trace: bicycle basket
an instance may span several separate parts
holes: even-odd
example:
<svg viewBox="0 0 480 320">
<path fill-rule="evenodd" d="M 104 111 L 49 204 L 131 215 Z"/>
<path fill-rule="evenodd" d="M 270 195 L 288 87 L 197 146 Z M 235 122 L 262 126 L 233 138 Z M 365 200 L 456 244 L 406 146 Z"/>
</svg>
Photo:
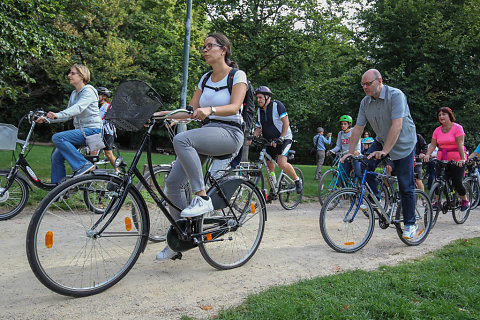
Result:
<svg viewBox="0 0 480 320">
<path fill-rule="evenodd" d="M 8 150 L 10 151 L 15 150 L 16 146 L 17 139 L 18 133 L 18 128 L 13 125 L 0 123 L 0 150 Z"/>
<path fill-rule="evenodd" d="M 152 115 L 156 111 L 162 106 L 161 98 L 157 92 L 144 82 L 139 80 L 128 80 L 120 84 L 114 97 L 110 108 L 106 114 L 105 119 L 112 123 L 121 130 L 128 131 L 136 131 L 141 130 Z"/>
</svg>

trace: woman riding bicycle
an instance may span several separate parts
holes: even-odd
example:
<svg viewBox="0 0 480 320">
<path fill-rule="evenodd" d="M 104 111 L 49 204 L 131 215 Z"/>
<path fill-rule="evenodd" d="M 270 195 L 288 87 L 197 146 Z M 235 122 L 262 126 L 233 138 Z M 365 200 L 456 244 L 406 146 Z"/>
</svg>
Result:
<svg viewBox="0 0 480 320">
<path fill-rule="evenodd" d="M 352 117 L 348 115 L 342 115 L 339 120 L 342 130 L 338 133 L 336 145 L 334 148 L 329 151 L 329 153 L 336 153 L 341 152 L 342 155 L 349 150 L 350 143 L 350 139 L 352 132 L 351 127 L 352 121 Z M 360 162 L 356 161 L 357 162 L 353 162 L 353 169 L 356 176 L 360 179 L 362 178 Z M 343 162 L 345 163 L 341 163 L 342 168 L 344 169 L 345 173 L 349 174 L 352 169 L 352 164 L 348 161 Z M 361 145 L 360 140 L 355 148 L 354 156 L 360 155 L 361 151 Z"/>
<path fill-rule="evenodd" d="M 66 109 L 57 113 L 51 111 L 47 113 L 47 118 L 53 120 L 50 122 L 63 122 L 73 118 L 74 130 L 69 130 L 57 133 L 52 136 L 52 140 L 55 146 L 55 149 L 51 157 L 51 183 L 59 183 L 66 177 L 65 160 L 68 162 L 74 171 L 74 176 L 79 176 L 88 172 L 94 169 L 94 165 L 85 158 L 77 148 L 86 144 L 86 136 L 100 133 L 102 129 L 103 124 L 99 114 L 97 90 L 92 86 L 88 84 L 90 81 L 90 71 L 85 65 L 79 64 L 74 64 L 71 69 L 68 75 L 69 82 L 76 88 L 72 92 Z M 45 119 L 40 118 L 35 121 L 41 123 L 45 122 Z"/>
<path fill-rule="evenodd" d="M 238 67 L 236 63 L 230 60 L 231 52 L 230 43 L 226 36 L 220 33 L 214 33 L 207 36 L 201 49 L 206 62 L 212 67 L 213 71 L 207 81 L 202 92 L 202 83 L 207 74 L 203 75 L 190 102 L 194 112 L 192 118 L 208 122 L 200 128 L 178 133 L 173 140 L 173 144 L 178 160 L 174 164 L 166 181 L 167 194 L 171 201 L 180 208 L 184 208 L 181 213 L 170 208 L 172 216 L 176 219 L 199 216 L 214 210 L 212 202 L 206 193 L 202 168 L 202 164 L 208 156 L 218 156 L 235 153 L 241 148 L 244 138 L 242 127 L 243 119 L 241 113 L 241 108 L 247 89 L 247 80 L 245 72 L 238 70 L 234 75 L 232 93 L 227 90 L 227 78 L 232 68 Z M 167 246 L 156 256 L 157 260 L 164 260 L 173 258 L 178 254 Z M 188 180 L 195 195 L 188 207 L 187 205 L 183 188 Z"/>
<path fill-rule="evenodd" d="M 451 179 L 454 188 L 462 200 L 461 207 L 462 212 L 467 211 L 470 205 L 466 195 L 466 190 L 462 182 L 464 176 L 465 170 L 466 151 L 464 145 L 465 133 L 462 126 L 456 123 L 455 122 L 455 118 L 451 109 L 447 107 L 441 107 L 437 113 L 437 120 L 441 125 L 434 130 L 431 142 L 424 159 L 428 162 L 432 153 L 437 145 L 439 147 L 437 155 L 437 159 L 442 160 L 453 160 L 457 163 L 454 165 L 448 164 L 448 165 L 445 171 L 447 178 Z M 438 205 L 435 200 L 432 204 L 434 208 Z M 436 172 L 441 172 L 437 168 Z"/>
</svg>

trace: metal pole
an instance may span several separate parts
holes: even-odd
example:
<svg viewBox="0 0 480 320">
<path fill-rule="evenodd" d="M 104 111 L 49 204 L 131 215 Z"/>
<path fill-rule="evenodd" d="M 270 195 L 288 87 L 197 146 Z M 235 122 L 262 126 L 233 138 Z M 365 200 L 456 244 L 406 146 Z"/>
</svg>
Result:
<svg viewBox="0 0 480 320">
<path fill-rule="evenodd" d="M 192 0 L 187 0 L 187 10 L 185 26 L 185 31 L 184 48 L 183 59 L 182 82 L 181 93 L 179 107 L 185 109 L 187 104 L 186 100 L 187 98 L 188 71 L 190 42 L 191 32 L 192 5 Z M 177 127 L 178 132 L 186 131 L 186 126 L 187 125 L 183 124 Z"/>
</svg>

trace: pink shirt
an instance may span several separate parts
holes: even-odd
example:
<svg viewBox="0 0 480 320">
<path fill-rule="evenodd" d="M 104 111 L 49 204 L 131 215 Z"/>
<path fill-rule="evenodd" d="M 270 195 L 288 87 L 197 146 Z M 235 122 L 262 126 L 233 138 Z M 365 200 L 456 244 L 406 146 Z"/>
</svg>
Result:
<svg viewBox="0 0 480 320">
<path fill-rule="evenodd" d="M 437 159 L 443 160 L 453 160 L 457 161 L 461 160 L 460 155 L 458 151 L 458 146 L 456 140 L 457 137 L 462 136 L 466 136 L 462 126 L 454 122 L 452 128 L 447 133 L 443 133 L 440 126 L 435 129 L 432 136 L 433 139 L 436 139 L 439 150 L 437 154 Z M 442 149 L 447 149 L 447 155 L 446 159 L 443 157 L 443 153 Z M 466 153 L 464 158 L 467 159 Z"/>
</svg>

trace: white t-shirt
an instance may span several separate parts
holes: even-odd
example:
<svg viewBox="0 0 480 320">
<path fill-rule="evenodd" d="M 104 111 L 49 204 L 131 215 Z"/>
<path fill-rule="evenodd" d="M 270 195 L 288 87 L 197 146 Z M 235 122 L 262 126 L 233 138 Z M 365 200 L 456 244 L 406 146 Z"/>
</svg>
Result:
<svg viewBox="0 0 480 320">
<path fill-rule="evenodd" d="M 209 106 L 217 107 L 226 105 L 230 104 L 231 96 L 227 87 L 227 81 L 228 73 L 223 79 L 217 82 L 213 82 L 210 76 L 205 85 L 216 88 L 224 87 L 226 88 L 218 91 L 205 87 L 200 98 L 199 103 L 200 107 L 211 107 Z M 243 106 L 240 109 L 238 114 L 229 116 L 219 116 L 213 115 L 208 118 L 213 119 L 224 121 L 232 121 L 240 124 L 244 123 L 241 114 Z M 243 83 L 247 84 L 247 78 L 245 72 L 239 69 L 234 76 L 233 82 L 233 86 L 238 83 Z M 205 73 L 200 80 L 198 84 L 198 88 L 202 91 L 202 82 L 206 75 Z"/>
</svg>

